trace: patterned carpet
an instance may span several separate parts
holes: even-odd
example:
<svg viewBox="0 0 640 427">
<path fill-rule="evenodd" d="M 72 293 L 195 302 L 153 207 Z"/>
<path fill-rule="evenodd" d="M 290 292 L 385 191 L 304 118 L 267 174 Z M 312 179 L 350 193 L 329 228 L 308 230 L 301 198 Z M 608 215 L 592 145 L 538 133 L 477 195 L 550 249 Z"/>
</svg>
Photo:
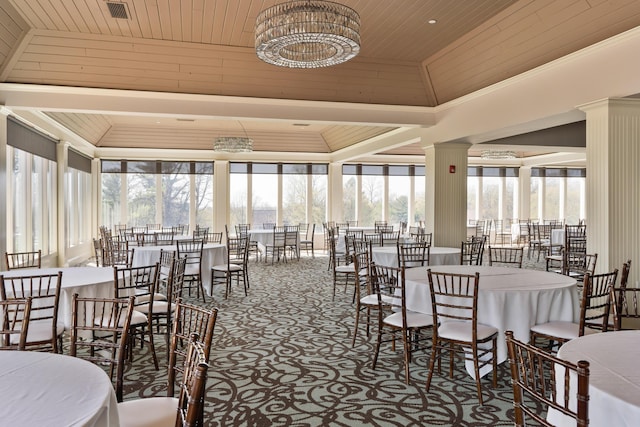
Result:
<svg viewBox="0 0 640 427">
<path fill-rule="evenodd" d="M 316 258 L 306 257 L 286 263 L 266 264 L 252 261 L 250 266 L 251 286 L 247 297 L 236 287 L 227 301 L 222 298 L 223 288 L 214 289 L 214 304 L 219 310 L 211 356 L 206 404 L 206 426 L 513 426 L 508 365 L 503 363 L 498 371 L 499 385 L 494 390 L 487 378 L 483 380 L 484 407 L 478 404 L 474 382 L 459 361 L 452 381 L 445 365 L 441 375 L 435 374 L 430 393 L 425 392 L 428 358 L 426 353 L 416 354 L 411 365 L 411 385 L 405 385 L 401 346 L 396 353 L 384 346 L 376 371 L 371 368 L 375 337 L 368 339 L 362 332 L 354 348 L 350 345 L 355 310 L 349 293 L 338 292 L 335 303 L 331 301 L 332 279 L 327 269 L 327 256 L 317 254 Z M 125 374 L 125 399 L 165 394 L 166 368 L 155 371 L 145 350 L 136 349 L 136 358 Z M 166 360 L 164 338 L 155 336 L 160 360 Z"/>
</svg>

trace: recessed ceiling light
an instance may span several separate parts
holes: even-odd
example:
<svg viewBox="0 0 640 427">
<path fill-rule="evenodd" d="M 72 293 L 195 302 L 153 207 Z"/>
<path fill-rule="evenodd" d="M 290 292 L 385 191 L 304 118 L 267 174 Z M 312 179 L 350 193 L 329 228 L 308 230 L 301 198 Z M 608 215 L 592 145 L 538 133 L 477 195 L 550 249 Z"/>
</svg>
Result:
<svg viewBox="0 0 640 427">
<path fill-rule="evenodd" d="M 436 24 L 437 22 L 437 20 L 435 19 L 431 19 L 427 21 L 430 24 Z"/>
<path fill-rule="evenodd" d="M 293 126 L 304 127 L 310 126 L 310 124 L 304 123 L 294 123 Z"/>
</svg>

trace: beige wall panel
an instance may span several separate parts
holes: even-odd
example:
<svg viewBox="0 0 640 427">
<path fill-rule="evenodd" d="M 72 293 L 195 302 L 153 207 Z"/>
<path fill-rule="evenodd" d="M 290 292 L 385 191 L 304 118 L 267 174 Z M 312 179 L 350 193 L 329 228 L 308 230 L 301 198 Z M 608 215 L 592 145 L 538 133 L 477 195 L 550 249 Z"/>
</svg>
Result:
<svg viewBox="0 0 640 427">
<path fill-rule="evenodd" d="M 166 91 L 245 96 L 390 104 L 424 105 L 427 100 L 417 64 L 377 64 L 378 70 L 365 61 L 349 63 L 329 69 L 311 70 L 291 70 L 270 66 L 259 61 L 251 49 L 234 49 L 223 47 L 185 45 L 183 43 L 136 39 L 133 44 L 130 39 L 116 37 L 83 39 L 78 35 L 47 32 L 36 36 L 9 75 L 10 81 L 25 82 L 32 78 L 44 83 L 75 86 L 80 85 L 93 87 Z M 359 72 L 364 67 L 366 73 Z"/>
<path fill-rule="evenodd" d="M 54 112 L 46 114 L 69 129 L 71 129 L 77 134 L 94 145 L 98 143 L 104 134 L 111 128 L 112 124 L 108 117 L 103 115 L 95 114 L 58 113 Z"/>
<path fill-rule="evenodd" d="M 435 89 L 438 103 L 445 102 L 545 63 L 631 28 L 640 25 L 640 2 L 627 1 L 608 3 L 580 1 L 542 1 L 528 2 L 520 1 L 456 41 L 424 62 Z"/>
<path fill-rule="evenodd" d="M 28 30 L 28 26 L 12 7 L 8 4 L 2 2 L 0 5 L 0 65 L 2 65 L 20 40 L 24 33 Z"/>
</svg>

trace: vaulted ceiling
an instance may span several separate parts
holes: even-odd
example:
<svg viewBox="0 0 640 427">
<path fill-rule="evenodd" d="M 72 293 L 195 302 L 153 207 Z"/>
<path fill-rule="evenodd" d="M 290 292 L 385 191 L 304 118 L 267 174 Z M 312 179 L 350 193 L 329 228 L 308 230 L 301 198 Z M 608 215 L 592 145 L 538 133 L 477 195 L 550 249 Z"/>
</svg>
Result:
<svg viewBox="0 0 640 427">
<path fill-rule="evenodd" d="M 120 1 L 88 0 L 0 0 L 0 82 L 75 88 L 106 89 L 215 97 L 219 105 L 225 98 L 306 102 L 321 102 L 326 111 L 333 105 L 375 106 L 359 112 L 366 117 L 340 119 L 339 113 L 315 120 L 301 120 L 294 114 L 272 114 L 267 103 L 262 111 L 247 117 L 230 108 L 199 114 L 176 109 L 163 114 L 137 106 L 117 108 L 78 105 L 76 109 L 62 102 L 45 108 L 37 102 L 16 107 L 16 111 L 33 110 L 98 148 L 153 148 L 209 150 L 215 136 L 247 134 L 255 140 L 255 151 L 280 152 L 332 153 L 392 133 L 400 128 L 438 126 L 427 118 L 416 119 L 424 109 L 446 104 L 595 44 L 640 25 L 640 2 L 631 0 L 339 0 L 361 14 L 361 52 L 355 59 L 334 67 L 309 70 L 288 69 L 265 64 L 256 57 L 254 49 L 254 24 L 259 11 L 283 0 L 130 0 Z M 398 154 L 421 154 L 420 147 L 410 144 L 389 151 Z M 108 4 L 118 4 L 127 14 L 123 18 L 112 17 Z M 394 113 L 398 120 L 377 119 L 386 110 Z M 129 97 L 121 97 L 121 104 L 133 103 Z"/>
</svg>

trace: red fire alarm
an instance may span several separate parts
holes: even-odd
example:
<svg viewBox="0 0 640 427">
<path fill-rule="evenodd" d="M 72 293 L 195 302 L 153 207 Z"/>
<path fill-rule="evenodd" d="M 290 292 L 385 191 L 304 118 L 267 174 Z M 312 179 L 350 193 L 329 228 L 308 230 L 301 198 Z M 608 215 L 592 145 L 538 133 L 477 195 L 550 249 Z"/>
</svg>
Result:
<svg viewBox="0 0 640 427">
<path fill-rule="evenodd" d="M 455 165 L 450 165 L 449 168 L 449 173 L 453 173 L 451 174 L 455 173 L 456 169 Z"/>
</svg>

